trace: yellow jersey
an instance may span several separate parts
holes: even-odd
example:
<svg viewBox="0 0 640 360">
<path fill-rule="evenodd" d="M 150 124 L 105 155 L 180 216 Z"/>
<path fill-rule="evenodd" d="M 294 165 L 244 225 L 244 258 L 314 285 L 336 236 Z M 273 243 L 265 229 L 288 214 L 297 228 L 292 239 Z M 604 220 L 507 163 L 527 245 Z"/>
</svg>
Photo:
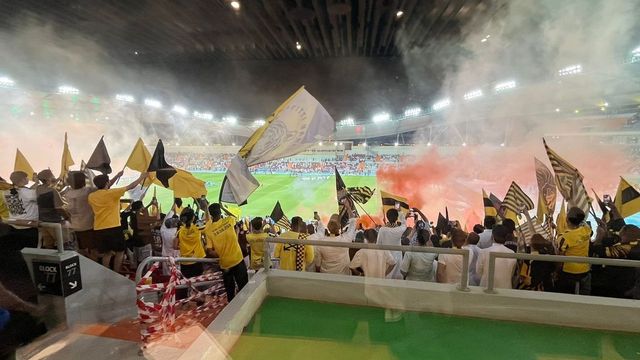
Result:
<svg viewBox="0 0 640 360">
<path fill-rule="evenodd" d="M 280 260 L 279 269 L 286 270 L 296 271 L 296 250 L 292 245 L 277 243 L 274 252 L 274 256 Z M 305 245 L 304 248 L 304 258 L 305 265 L 302 271 L 307 271 L 304 269 L 314 261 L 314 251 L 313 246 Z M 289 231 L 282 234 L 280 237 L 284 239 L 298 239 L 299 235 L 298 232 Z"/>
<path fill-rule="evenodd" d="M 263 233 L 250 233 L 246 235 L 247 240 L 251 248 L 250 258 L 251 260 L 250 268 L 256 270 L 263 266 L 264 246 L 264 240 L 268 237 L 267 233 L 261 232 Z"/>
<path fill-rule="evenodd" d="M 88 201 L 94 213 L 94 230 L 99 230 L 113 228 L 121 226 L 120 217 L 120 198 L 126 193 L 126 188 L 122 187 L 123 188 L 103 189 L 98 190 L 88 195 Z"/>
<path fill-rule="evenodd" d="M 577 228 L 568 230 L 561 234 L 558 240 L 559 250 L 567 256 L 579 256 L 588 257 L 591 233 L 591 228 L 585 225 Z M 578 274 L 587 273 L 590 269 L 590 265 L 586 263 L 578 263 L 564 262 L 562 270 L 567 273 Z"/>
<path fill-rule="evenodd" d="M 220 267 L 223 269 L 228 269 L 233 267 L 240 263 L 243 259 L 242 252 L 240 248 L 235 228 L 235 218 L 230 216 L 219 220 L 215 222 L 209 221 L 206 225 L 204 231 L 206 239 L 207 248 L 211 248 L 215 250 L 219 257 L 220 261 Z"/>
<path fill-rule="evenodd" d="M 183 226 L 178 230 L 177 235 L 180 253 L 180 257 L 203 258 L 206 256 L 203 246 L 202 241 L 202 233 L 200 229 L 194 224 L 189 227 Z M 187 263 L 186 262 L 182 264 L 188 265 L 195 264 L 191 262 Z"/>
</svg>

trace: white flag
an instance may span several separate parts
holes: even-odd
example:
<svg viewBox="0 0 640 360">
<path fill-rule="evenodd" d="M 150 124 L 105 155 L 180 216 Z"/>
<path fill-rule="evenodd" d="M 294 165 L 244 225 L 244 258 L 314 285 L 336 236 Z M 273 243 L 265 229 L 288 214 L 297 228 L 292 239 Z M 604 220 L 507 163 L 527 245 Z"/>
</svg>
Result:
<svg viewBox="0 0 640 360">
<path fill-rule="evenodd" d="M 335 124 L 333 119 L 319 102 L 302 87 L 280 106 L 262 127 L 256 130 L 238 154 L 238 160 L 234 159 L 226 174 L 227 181 L 223 184 L 221 200 L 238 204 L 243 203 L 248 197 L 260 185 L 250 173 L 248 167 L 291 156 L 306 150 L 318 142 L 329 138 L 333 133 Z M 234 201 L 228 197 L 231 193 Z"/>
</svg>

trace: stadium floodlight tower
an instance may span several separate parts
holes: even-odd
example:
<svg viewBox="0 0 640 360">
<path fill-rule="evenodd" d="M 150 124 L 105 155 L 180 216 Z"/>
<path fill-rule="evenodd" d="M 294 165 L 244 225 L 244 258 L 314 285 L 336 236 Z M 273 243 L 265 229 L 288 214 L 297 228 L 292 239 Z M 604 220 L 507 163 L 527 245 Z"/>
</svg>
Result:
<svg viewBox="0 0 640 360">
<path fill-rule="evenodd" d="M 67 85 L 63 85 L 58 87 L 58 93 L 60 94 L 71 95 L 75 95 L 79 94 L 80 91 L 76 88 L 72 86 Z"/>
<path fill-rule="evenodd" d="M 640 62 L 640 46 L 636 47 L 631 53 L 631 63 L 636 63 Z"/>
<path fill-rule="evenodd" d="M 193 114 L 194 117 L 198 119 L 210 121 L 213 120 L 213 114 L 209 112 L 202 112 L 194 111 Z"/>
<path fill-rule="evenodd" d="M 15 85 L 15 81 L 10 78 L 6 76 L 0 76 L 0 87 L 5 88 L 13 88 Z"/>
<path fill-rule="evenodd" d="M 261 119 L 258 119 L 253 122 L 252 127 L 260 127 L 264 125 L 266 123 L 265 120 Z"/>
<path fill-rule="evenodd" d="M 576 75 L 582 73 L 582 68 L 581 64 L 574 64 L 576 65 L 571 65 L 558 70 L 558 76 L 562 77 L 565 76 Z"/>
<path fill-rule="evenodd" d="M 448 107 L 451 105 L 451 100 L 448 98 L 437 101 L 432 106 L 433 111 L 438 111 Z"/>
<path fill-rule="evenodd" d="M 352 117 L 348 117 L 338 122 L 339 126 L 355 126 L 355 122 L 353 118 Z"/>
<path fill-rule="evenodd" d="M 481 89 L 475 89 L 464 94 L 464 100 L 472 100 L 483 96 L 483 93 Z"/>
<path fill-rule="evenodd" d="M 404 116 L 406 117 L 410 117 L 417 116 L 421 114 L 422 110 L 420 107 L 412 107 L 404 110 Z"/>
<path fill-rule="evenodd" d="M 150 98 L 148 98 L 144 100 L 144 104 L 149 107 L 159 109 L 163 107 L 163 104 L 158 100 Z"/>
<path fill-rule="evenodd" d="M 116 98 L 117 101 L 129 103 L 133 103 L 135 102 L 135 98 L 131 95 L 125 94 L 117 94 L 115 98 Z"/>
<path fill-rule="evenodd" d="M 184 116 L 188 114 L 188 110 L 184 107 L 180 105 L 174 105 L 171 111 L 174 113 Z"/>
<path fill-rule="evenodd" d="M 391 120 L 390 114 L 386 112 L 382 112 L 374 115 L 373 114 L 372 121 L 375 123 L 382 123 L 387 122 Z"/>
<path fill-rule="evenodd" d="M 228 115 L 228 116 L 223 117 L 222 120 L 228 124 L 233 125 L 235 125 L 237 122 L 237 117 Z"/>
<path fill-rule="evenodd" d="M 496 84 L 494 88 L 497 94 L 498 93 L 508 90 L 513 89 L 516 87 L 516 81 L 514 80 L 510 80 L 502 82 Z"/>
</svg>

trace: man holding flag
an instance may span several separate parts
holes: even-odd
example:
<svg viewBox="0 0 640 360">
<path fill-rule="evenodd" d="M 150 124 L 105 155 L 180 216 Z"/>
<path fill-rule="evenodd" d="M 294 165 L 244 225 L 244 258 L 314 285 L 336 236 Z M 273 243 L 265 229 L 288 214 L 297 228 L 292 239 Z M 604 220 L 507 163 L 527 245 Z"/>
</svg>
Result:
<svg viewBox="0 0 640 360">
<path fill-rule="evenodd" d="M 105 267 L 110 267 L 111 258 L 115 256 L 113 270 L 120 273 L 124 254 L 125 246 L 125 242 L 120 220 L 120 199 L 125 193 L 125 192 L 134 188 L 146 178 L 147 173 L 141 173 L 140 177 L 135 181 L 125 187 L 115 188 L 110 188 L 114 181 L 110 181 L 108 175 L 102 174 L 95 177 L 93 181 L 98 190 L 88 195 L 88 201 L 94 213 L 94 238 L 99 252 L 103 254 L 102 263 Z M 121 171 L 114 179 L 114 180 L 121 176 Z"/>
</svg>

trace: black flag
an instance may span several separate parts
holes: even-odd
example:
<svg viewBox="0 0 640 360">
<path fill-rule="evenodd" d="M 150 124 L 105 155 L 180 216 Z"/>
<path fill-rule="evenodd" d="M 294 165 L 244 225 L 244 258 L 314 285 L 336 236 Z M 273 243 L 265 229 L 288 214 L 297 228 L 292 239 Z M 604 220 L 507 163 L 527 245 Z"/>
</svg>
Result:
<svg viewBox="0 0 640 360">
<path fill-rule="evenodd" d="M 349 202 L 351 209 L 356 213 L 354 214 L 357 218 L 359 216 L 355 207 L 353 199 L 347 190 L 346 186 L 337 169 L 335 166 L 336 186 L 337 200 L 338 204 L 340 220 L 343 228 L 348 224 L 350 216 L 347 211 L 346 207 L 344 205 L 345 202 Z"/>
<path fill-rule="evenodd" d="M 291 225 L 289 220 L 285 214 L 284 213 L 278 200 L 270 216 L 271 219 L 278 225 L 283 228 L 287 230 L 291 230 Z"/>
<path fill-rule="evenodd" d="M 98 171 L 104 174 L 109 174 L 113 171 L 110 166 L 111 160 L 102 136 L 88 161 L 85 166 L 85 168 Z"/>
<path fill-rule="evenodd" d="M 169 179 L 177 173 L 174 167 L 171 166 L 166 162 L 164 154 L 164 147 L 161 139 L 157 144 L 156 148 L 153 154 L 149 165 L 148 172 L 156 172 L 155 177 L 162 183 L 164 187 L 169 188 Z"/>
</svg>

